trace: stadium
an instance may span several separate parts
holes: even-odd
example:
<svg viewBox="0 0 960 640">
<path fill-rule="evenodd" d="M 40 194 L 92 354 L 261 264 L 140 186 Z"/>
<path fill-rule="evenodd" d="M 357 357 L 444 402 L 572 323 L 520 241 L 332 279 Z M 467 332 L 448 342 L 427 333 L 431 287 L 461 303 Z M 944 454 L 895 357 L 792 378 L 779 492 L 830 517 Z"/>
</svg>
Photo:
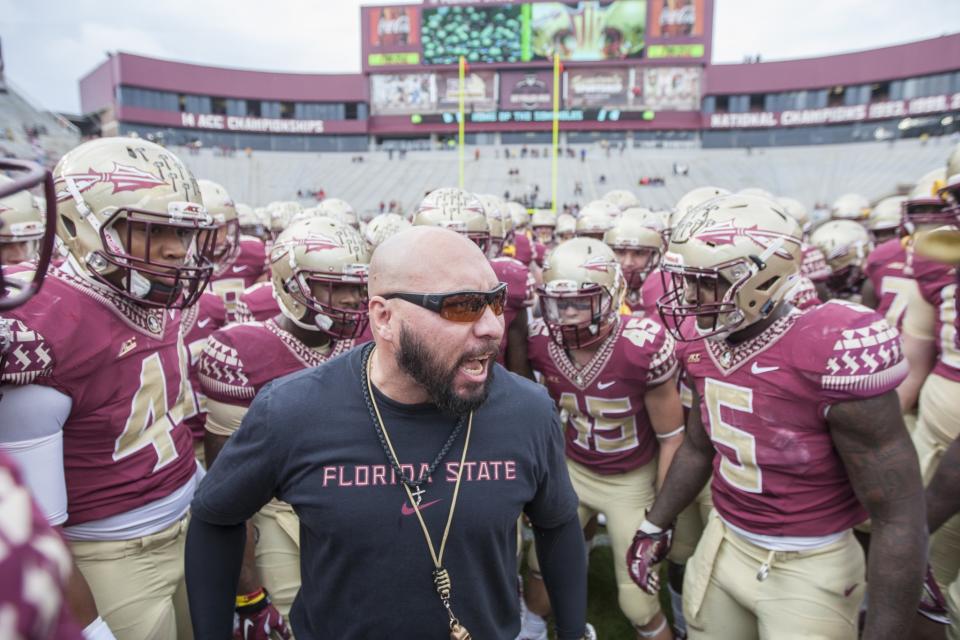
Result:
<svg viewBox="0 0 960 640">
<path fill-rule="evenodd" d="M 434 0 L 380 5 L 359 5 L 355 73 L 231 67 L 126 50 L 108 50 L 76 80 L 77 113 L 49 110 L 16 82 L 21 69 L 0 59 L 0 639 L 134 640 L 359 638 L 542 640 L 959 639 L 960 622 L 960 31 L 865 49 L 778 60 L 717 61 L 719 0 Z"/>
</svg>

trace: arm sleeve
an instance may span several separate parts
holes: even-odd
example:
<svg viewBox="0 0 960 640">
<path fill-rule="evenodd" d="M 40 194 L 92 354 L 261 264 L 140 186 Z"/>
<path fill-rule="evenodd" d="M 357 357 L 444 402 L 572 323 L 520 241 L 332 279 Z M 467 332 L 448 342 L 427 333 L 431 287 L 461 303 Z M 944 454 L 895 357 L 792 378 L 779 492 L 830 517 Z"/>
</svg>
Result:
<svg viewBox="0 0 960 640">
<path fill-rule="evenodd" d="M 936 311 L 931 304 L 918 295 L 911 296 L 911 297 L 905 313 L 902 327 L 904 333 L 923 340 L 934 340 L 935 317 Z"/>
<path fill-rule="evenodd" d="M 578 516 L 574 515 L 561 525 L 549 529 L 534 527 L 537 555 L 554 614 L 558 640 L 573 640 L 583 637 L 586 623 L 587 579 L 586 548 Z"/>
<path fill-rule="evenodd" d="M 273 497 L 286 465 L 286 438 L 279 433 L 283 431 L 283 417 L 274 415 L 271 409 L 275 387 L 271 384 L 264 388 L 254 401 L 243 420 L 241 427 L 230 438 L 202 481 L 192 504 L 192 513 L 210 523 L 224 526 L 244 523 Z"/>
<path fill-rule="evenodd" d="M 0 387 L 0 449 L 14 459 L 22 470 L 25 482 L 50 524 L 59 525 L 65 522 L 68 517 L 63 455 L 63 427 L 72 409 L 72 401 L 70 397 L 50 387 L 36 385 Z"/>
<path fill-rule="evenodd" d="M 240 427 L 244 417 L 249 409 L 248 405 L 231 404 L 217 401 L 208 398 L 206 404 L 207 412 L 205 426 L 206 431 L 212 434 L 225 437 L 231 437 Z"/>
<path fill-rule="evenodd" d="M 578 499 L 573 489 L 567 470 L 564 453 L 563 432 L 556 409 L 551 405 L 548 409 L 551 421 L 543 430 L 544 438 L 541 442 L 537 466 L 539 474 L 537 480 L 537 489 L 533 498 L 523 509 L 535 527 L 552 528 L 577 515 Z"/>
<path fill-rule="evenodd" d="M 210 523 L 194 514 L 189 525 L 185 551 L 185 573 L 192 626 L 195 638 L 231 639 L 235 597 L 245 545 L 246 527 L 242 524 L 223 526 Z"/>
</svg>

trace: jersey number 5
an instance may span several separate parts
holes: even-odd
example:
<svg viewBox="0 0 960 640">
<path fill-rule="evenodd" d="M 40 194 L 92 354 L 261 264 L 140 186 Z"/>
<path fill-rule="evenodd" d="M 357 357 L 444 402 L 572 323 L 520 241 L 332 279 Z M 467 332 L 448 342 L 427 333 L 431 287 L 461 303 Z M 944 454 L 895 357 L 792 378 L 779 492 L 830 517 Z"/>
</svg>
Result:
<svg viewBox="0 0 960 640">
<path fill-rule="evenodd" d="M 704 394 L 710 423 L 711 440 L 725 447 L 720 450 L 721 460 L 719 471 L 725 480 L 733 486 L 747 493 L 762 493 L 762 469 L 757 465 L 756 440 L 754 436 L 724 420 L 722 416 L 722 408 L 745 413 L 752 413 L 752 389 L 729 384 L 706 378 Z M 727 454 L 732 449 L 736 455 L 736 461 Z"/>
</svg>

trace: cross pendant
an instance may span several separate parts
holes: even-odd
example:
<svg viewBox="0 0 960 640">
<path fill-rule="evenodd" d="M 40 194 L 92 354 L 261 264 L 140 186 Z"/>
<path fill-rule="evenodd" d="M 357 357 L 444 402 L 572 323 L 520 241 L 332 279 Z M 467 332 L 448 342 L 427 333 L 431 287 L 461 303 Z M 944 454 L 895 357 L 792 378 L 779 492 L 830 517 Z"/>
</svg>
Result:
<svg viewBox="0 0 960 640">
<path fill-rule="evenodd" d="M 415 502 L 415 506 L 419 506 L 422 501 L 422 497 L 425 493 L 425 491 L 422 487 L 418 486 L 415 491 L 412 491 L 411 494 Z"/>
</svg>

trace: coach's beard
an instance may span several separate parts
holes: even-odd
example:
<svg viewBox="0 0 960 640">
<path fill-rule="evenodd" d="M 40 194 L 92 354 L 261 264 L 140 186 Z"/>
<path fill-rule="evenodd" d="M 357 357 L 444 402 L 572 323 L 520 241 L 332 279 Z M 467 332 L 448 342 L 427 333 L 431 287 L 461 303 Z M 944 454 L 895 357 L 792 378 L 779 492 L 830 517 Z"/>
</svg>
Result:
<svg viewBox="0 0 960 640">
<path fill-rule="evenodd" d="M 399 347 L 395 356 L 398 366 L 426 390 L 432 402 L 444 413 L 455 415 L 463 415 L 478 409 L 487 399 L 494 374 L 493 365 L 499 352 L 499 344 L 494 344 L 478 352 L 467 353 L 450 368 L 445 368 L 438 357 L 430 350 L 425 341 L 408 329 L 405 323 L 400 326 L 399 337 Z M 478 389 L 459 394 L 454 390 L 454 382 L 460 367 L 470 360 L 490 353 L 489 368 L 485 381 Z"/>
</svg>

